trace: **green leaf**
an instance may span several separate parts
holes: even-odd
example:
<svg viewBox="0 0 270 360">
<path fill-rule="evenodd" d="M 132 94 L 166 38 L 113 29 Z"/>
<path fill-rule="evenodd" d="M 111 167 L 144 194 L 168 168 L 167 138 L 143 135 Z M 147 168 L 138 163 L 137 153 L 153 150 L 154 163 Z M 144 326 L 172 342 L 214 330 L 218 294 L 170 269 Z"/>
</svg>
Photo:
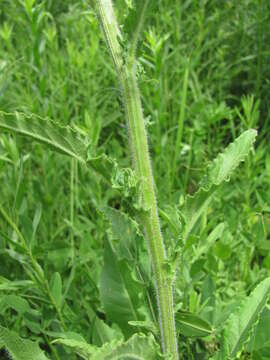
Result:
<svg viewBox="0 0 270 360">
<path fill-rule="evenodd" d="M 111 177 L 115 167 L 117 167 L 117 164 L 115 160 L 111 158 L 104 154 L 102 154 L 102 155 L 94 157 L 90 157 L 87 159 L 87 163 L 91 166 L 91 168 L 95 170 L 95 172 L 102 176 L 103 180 L 104 180 L 111 185 Z"/>
<path fill-rule="evenodd" d="M 207 238 L 205 242 L 201 244 L 196 252 L 195 256 L 193 256 L 192 260 L 193 262 L 199 259 L 202 255 L 203 254 L 207 253 L 212 246 L 214 245 L 215 241 L 221 237 L 223 233 L 225 228 L 225 224 L 224 223 L 220 223 L 214 228 Z"/>
<path fill-rule="evenodd" d="M 203 213 L 208 207 L 212 199 L 214 191 L 210 193 L 207 192 L 203 190 L 199 190 L 194 196 L 189 196 L 188 194 L 186 201 L 182 210 L 182 213 L 185 219 L 184 236 L 184 241 L 187 239 L 191 231 L 197 222 L 200 217 Z"/>
<path fill-rule="evenodd" d="M 224 181 L 228 181 L 233 172 L 247 156 L 253 146 L 257 134 L 257 130 L 250 129 L 241 134 L 236 140 L 227 147 L 223 153 L 219 154 L 215 160 L 208 166 L 206 174 L 203 178 L 200 185 L 201 185 L 200 189 L 192 196 L 187 196 L 187 198 L 182 211 L 185 221 L 184 240 L 186 240 L 195 225 L 202 214 L 208 207 L 215 191 L 218 185 L 219 185 Z"/>
<path fill-rule="evenodd" d="M 36 207 L 36 209 L 32 224 L 32 228 L 31 245 L 34 242 L 38 226 L 39 225 L 42 213 L 42 207 L 40 203 L 38 203 Z"/>
<path fill-rule="evenodd" d="M 259 351 L 266 347 L 270 348 L 270 339 L 269 335 L 270 323 L 270 309 L 269 307 L 265 307 L 260 316 L 260 318 L 257 327 L 256 325 L 256 330 L 249 343 L 247 349 L 248 352 L 257 351 Z"/>
<path fill-rule="evenodd" d="M 128 336 L 135 332 L 135 328 L 128 324 L 128 321 L 141 319 L 138 319 L 136 308 L 140 305 L 139 292 L 140 292 L 139 285 L 131 277 L 130 270 L 124 261 L 118 261 L 117 257 L 109 241 L 105 241 L 104 258 L 104 264 L 101 275 L 100 286 L 100 295 L 106 314 L 110 320 L 119 325 L 119 327 L 123 330 L 124 334 Z"/>
<path fill-rule="evenodd" d="M 61 306 L 62 296 L 62 282 L 60 274 L 57 272 L 55 272 L 52 277 L 50 284 L 50 288 L 51 294 L 54 300 L 57 307 L 59 307 Z"/>
<path fill-rule="evenodd" d="M 5 328 L 0 325 L 0 349 L 4 347 L 8 351 L 11 356 L 12 360 L 48 360 L 43 351 L 39 347 L 38 343 L 19 337 L 18 334 Z"/>
<path fill-rule="evenodd" d="M 214 185 L 220 185 L 224 181 L 229 181 L 230 177 L 235 169 L 239 166 L 240 163 L 244 161 L 249 152 L 252 148 L 255 141 L 257 135 L 257 131 L 253 129 L 249 129 L 243 133 L 232 143 L 227 147 L 223 153 L 219 154 L 215 160 L 208 166 L 206 174 L 202 180 L 201 185 L 205 190 L 209 190 Z"/>
<path fill-rule="evenodd" d="M 104 348 L 96 353 L 91 359 L 96 360 L 118 360 L 122 359 L 145 360 L 157 360 L 160 358 L 158 354 L 159 352 L 159 347 L 156 342 L 152 334 L 147 335 L 141 334 L 134 334 L 128 341 L 124 343 L 118 343 L 112 350 L 109 344 L 104 346 Z"/>
<path fill-rule="evenodd" d="M 31 309 L 27 301 L 27 300 L 15 295 L 5 295 L 1 297 L 0 302 L 0 314 L 4 314 L 5 311 L 10 308 L 16 311 L 18 314 L 23 315 L 23 314 Z"/>
<path fill-rule="evenodd" d="M 29 280 L 23 280 L 11 281 L 2 276 L 0 276 L 0 291 L 15 291 L 23 289 L 27 289 L 33 287 L 34 285 L 33 281 Z"/>
<path fill-rule="evenodd" d="M 208 322 L 197 315 L 197 314 L 182 310 L 180 310 L 176 313 L 175 317 L 176 323 L 177 332 L 178 331 L 183 335 L 187 337 L 203 337 L 211 335 L 213 332 L 213 330 L 211 326 Z"/>
<path fill-rule="evenodd" d="M 76 133 L 69 127 L 63 127 L 51 121 L 43 119 L 33 114 L 29 115 L 17 112 L 13 113 L 7 113 L 0 111 L 0 129 L 1 129 L 24 136 L 41 143 L 45 144 L 54 150 L 61 153 L 72 157 L 82 162 L 86 162 L 87 158 L 87 145 L 79 139 Z"/>
<path fill-rule="evenodd" d="M 82 299 L 82 303 L 83 305 L 86 309 L 88 317 L 93 328 L 92 337 L 92 341 L 93 345 L 102 346 L 102 345 L 115 339 L 119 340 L 123 338 L 122 334 L 119 328 L 115 328 L 111 327 L 98 317 L 91 307 L 88 300 Z"/>
<path fill-rule="evenodd" d="M 57 339 L 55 342 L 68 346 L 74 349 L 77 354 L 78 354 L 86 360 L 90 359 L 93 360 L 118 360 L 122 359 L 145 360 L 156 360 L 160 358 L 158 354 L 159 352 L 159 348 L 152 334 L 146 336 L 146 335 L 137 333 L 133 335 L 130 339 L 125 342 L 121 341 L 113 341 L 104 345 L 100 348 L 75 339 Z"/>
<path fill-rule="evenodd" d="M 117 252 L 118 258 L 122 257 L 128 260 L 134 259 L 134 252 L 138 243 L 139 227 L 137 223 L 125 214 L 117 210 L 110 207 L 104 207 L 100 210 L 110 222 L 111 226 L 110 228 L 112 233 L 112 238 L 119 240 L 118 244 Z"/>
<path fill-rule="evenodd" d="M 259 316 L 266 304 L 270 294 L 270 277 L 260 283 L 253 291 L 230 316 L 224 330 L 221 345 L 221 350 L 218 359 L 221 360 L 233 359 L 242 348 L 249 338 L 255 325 L 259 318 Z"/>
</svg>

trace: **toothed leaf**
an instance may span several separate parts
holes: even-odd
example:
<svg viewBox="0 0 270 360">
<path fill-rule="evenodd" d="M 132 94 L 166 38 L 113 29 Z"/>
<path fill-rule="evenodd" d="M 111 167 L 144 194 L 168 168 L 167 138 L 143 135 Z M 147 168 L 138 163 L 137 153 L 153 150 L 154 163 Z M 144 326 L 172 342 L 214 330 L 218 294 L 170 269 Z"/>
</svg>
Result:
<svg viewBox="0 0 270 360">
<path fill-rule="evenodd" d="M 215 185 L 220 185 L 224 181 L 228 181 L 233 172 L 246 157 L 251 149 L 255 141 L 257 135 L 257 131 L 253 129 L 249 129 L 243 133 L 232 143 L 227 147 L 223 153 L 219 154 L 215 160 L 208 166 L 206 174 L 202 180 L 201 187 L 209 191 L 211 187 Z"/>
<path fill-rule="evenodd" d="M 70 127 L 63 127 L 51 121 L 42 119 L 35 115 L 27 115 L 19 112 L 9 113 L 0 112 L 0 129 L 1 129 L 27 137 L 33 140 L 47 145 L 53 150 L 72 157 L 82 162 L 87 161 L 87 147 L 85 143 L 79 139 L 76 133 Z"/>
<path fill-rule="evenodd" d="M 184 233 L 185 241 L 199 218 L 208 206 L 218 185 L 219 185 L 224 181 L 228 181 L 233 172 L 246 157 L 253 146 L 257 134 L 257 130 L 250 129 L 241 134 L 236 140 L 227 147 L 223 153 L 219 154 L 215 160 L 208 166 L 206 175 L 202 178 L 200 189 L 192 196 L 188 195 L 182 211 L 182 213 L 186 221 Z"/>
</svg>

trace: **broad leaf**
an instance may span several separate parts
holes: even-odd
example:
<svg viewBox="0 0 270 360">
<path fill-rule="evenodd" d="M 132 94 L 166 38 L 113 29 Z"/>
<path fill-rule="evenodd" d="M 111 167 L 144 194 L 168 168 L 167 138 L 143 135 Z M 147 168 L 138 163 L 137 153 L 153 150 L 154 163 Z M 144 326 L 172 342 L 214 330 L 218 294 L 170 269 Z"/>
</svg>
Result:
<svg viewBox="0 0 270 360">
<path fill-rule="evenodd" d="M 211 335 L 213 332 L 213 330 L 210 324 L 205 320 L 200 317 L 196 314 L 186 311 L 181 310 L 177 312 L 175 316 L 176 324 L 177 331 L 178 331 L 183 335 L 187 337 L 203 337 Z"/>
<path fill-rule="evenodd" d="M 112 246 L 109 241 L 105 241 L 104 258 L 104 266 L 101 274 L 100 287 L 100 295 L 106 314 L 111 321 L 119 325 L 119 327 L 123 330 L 124 334 L 128 336 L 135 332 L 135 328 L 129 325 L 127 321 L 138 320 L 137 308 L 141 305 L 139 297 L 141 289 L 139 288 L 142 286 L 132 279 L 129 267 L 127 265 L 126 261 L 118 261 L 116 254 L 112 248 Z"/>
<path fill-rule="evenodd" d="M 89 303 L 90 302 L 83 299 L 83 301 L 82 299 L 83 305 L 86 309 L 89 320 L 93 327 L 92 337 L 92 341 L 93 345 L 101 346 L 106 343 L 116 339 L 119 340 L 123 338 L 123 336 L 119 328 L 114 328 L 106 324 L 103 320 L 99 318 L 95 312 L 92 309 Z"/>
<path fill-rule="evenodd" d="M 109 221 L 111 225 L 110 230 L 111 228 L 112 236 L 113 238 L 119 240 L 118 244 L 117 253 L 118 258 L 125 258 L 130 261 L 130 260 L 134 259 L 134 252 L 138 243 L 138 237 L 139 231 L 137 223 L 125 214 L 117 210 L 110 207 L 105 207 L 101 210 L 105 216 Z"/>
<path fill-rule="evenodd" d="M 270 309 L 269 307 L 265 307 L 260 316 L 260 318 L 257 327 L 256 325 L 256 330 L 253 335 L 247 347 L 247 351 L 251 353 L 251 352 L 256 351 L 261 351 L 265 348 L 269 348 L 270 350 L 270 339 L 269 335 L 270 323 Z"/>
<path fill-rule="evenodd" d="M 208 206 L 218 185 L 219 185 L 224 181 L 229 181 L 230 177 L 239 164 L 245 159 L 252 148 L 257 134 L 257 130 L 250 129 L 241 134 L 236 140 L 227 147 L 223 153 L 219 154 L 215 160 L 208 166 L 206 174 L 202 180 L 200 189 L 192 196 L 188 196 L 182 210 L 185 221 L 184 239 L 186 240 L 191 231 L 202 214 Z"/>
<path fill-rule="evenodd" d="M 46 121 L 35 115 L 26 115 L 26 114 L 17 112 L 13 113 L 8 113 L 0 112 L 0 128 L 7 131 L 30 138 L 35 141 L 46 144 L 47 146 L 56 151 L 72 157 L 82 162 L 87 161 L 87 147 L 85 143 L 80 140 L 74 130 L 68 127 L 63 127 L 49 120 Z"/>
<path fill-rule="evenodd" d="M 78 354 L 86 360 L 118 360 L 122 359 L 145 360 L 155 360 L 159 359 L 159 348 L 154 338 L 151 334 L 147 336 L 143 334 L 134 334 L 130 339 L 125 342 L 121 341 L 113 341 L 104 345 L 100 348 L 75 339 L 57 339 L 55 342 L 68 346 L 74 349 L 77 354 Z"/>
<path fill-rule="evenodd" d="M 221 350 L 218 357 L 219 360 L 233 359 L 242 348 L 249 338 L 251 334 L 253 329 L 257 322 L 260 314 L 264 308 L 270 295 L 270 277 L 260 283 L 253 291 L 240 305 L 235 312 L 232 313 L 229 318 L 227 323 L 226 323 L 221 344 Z"/>
<path fill-rule="evenodd" d="M 19 337 L 16 333 L 5 328 L 0 325 L 0 349 L 5 348 L 9 353 L 12 359 L 13 360 L 48 360 L 43 351 L 39 347 L 38 343 Z"/>
</svg>

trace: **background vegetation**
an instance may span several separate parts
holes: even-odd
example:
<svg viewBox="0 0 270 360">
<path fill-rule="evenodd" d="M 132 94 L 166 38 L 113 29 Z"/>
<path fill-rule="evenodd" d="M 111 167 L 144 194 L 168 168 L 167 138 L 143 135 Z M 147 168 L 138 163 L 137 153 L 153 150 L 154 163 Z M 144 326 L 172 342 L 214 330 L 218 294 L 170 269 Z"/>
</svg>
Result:
<svg viewBox="0 0 270 360">
<path fill-rule="evenodd" d="M 185 195 L 194 193 L 208 163 L 244 130 L 255 127 L 259 134 L 254 151 L 229 182 L 223 184 L 191 236 L 176 280 L 175 307 L 195 312 L 217 329 L 229 313 L 254 286 L 270 274 L 270 154 L 269 67 L 270 3 L 262 0 L 218 1 L 161 0 L 147 21 L 139 49 L 139 82 L 148 129 L 152 161 L 164 237 L 169 253 L 178 246 L 181 223 L 179 208 Z M 63 330 L 78 333 L 90 343 L 99 346 L 111 339 L 132 334 L 138 326 L 144 331 L 146 319 L 155 323 L 155 309 L 147 251 L 140 233 L 122 213 L 130 212 L 129 199 L 133 188 L 126 171 L 110 173 L 111 184 L 106 176 L 101 176 L 100 164 L 87 168 L 66 157 L 46 150 L 42 146 L 0 131 L 0 204 L 15 227 L 2 216 L 0 222 L 0 324 L 31 340 L 38 340 L 50 359 L 75 359 L 77 355 L 52 342 Z M 9 113 L 16 111 L 48 118 L 60 124 L 73 126 L 79 133 L 89 137 L 89 154 L 93 157 L 105 154 L 117 161 L 119 168 L 130 168 L 127 132 L 117 77 L 110 59 L 94 12 L 86 1 L 67 1 L 0 0 L 0 110 Z M 144 324 L 120 324 L 106 304 L 103 281 L 109 271 L 116 268 L 129 268 L 127 283 L 134 281 L 134 298 L 135 320 Z M 180 351 L 185 359 L 209 359 L 218 346 L 218 333 L 204 338 L 180 336 Z M 264 321 L 258 324 L 257 337 L 251 337 L 241 358 L 270 359 L 270 343 L 262 337 L 270 326 L 270 309 L 266 307 Z M 40 289 L 36 276 L 37 269 L 28 260 L 26 251 L 20 245 L 18 231 L 31 246 L 34 260 L 42 266 L 45 282 Z M 120 19 L 124 22 L 127 0 L 116 0 L 115 7 Z M 131 257 L 125 251 L 126 233 L 135 250 Z M 104 243 L 107 260 L 117 256 L 106 271 L 104 264 Z M 112 253 L 107 241 L 108 237 L 118 248 L 118 255 Z M 133 273 L 142 264 L 146 277 Z M 143 295 L 142 287 L 146 285 L 149 292 Z M 153 306 L 149 316 L 149 303 Z"/>
</svg>

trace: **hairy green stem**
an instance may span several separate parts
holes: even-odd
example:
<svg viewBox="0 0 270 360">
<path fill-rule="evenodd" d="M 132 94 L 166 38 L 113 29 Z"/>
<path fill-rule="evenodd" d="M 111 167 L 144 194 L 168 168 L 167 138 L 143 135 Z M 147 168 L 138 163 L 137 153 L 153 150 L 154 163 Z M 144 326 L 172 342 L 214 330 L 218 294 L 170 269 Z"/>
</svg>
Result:
<svg viewBox="0 0 270 360">
<path fill-rule="evenodd" d="M 154 182 L 151 165 L 148 146 L 147 137 L 139 90 L 137 85 L 136 72 L 136 64 L 134 46 L 131 46 L 130 52 L 123 56 L 119 40 L 121 40 L 121 34 L 114 13 L 111 0 L 96 0 L 97 10 L 107 43 L 116 67 L 119 77 L 123 93 L 123 97 L 129 130 L 131 150 L 133 157 L 135 171 L 137 176 L 142 181 L 142 187 L 141 191 L 143 208 L 145 209 L 141 218 L 145 231 L 151 256 L 156 290 L 156 294 L 159 312 L 160 327 L 163 352 L 171 356 L 173 360 L 178 360 L 178 351 L 175 327 L 173 300 L 172 279 L 169 275 L 166 266 L 167 259 L 160 227 L 157 204 L 154 188 Z M 142 25 L 142 18 L 139 18 L 139 31 Z M 135 35 L 137 40 L 138 35 L 136 31 Z"/>
</svg>

